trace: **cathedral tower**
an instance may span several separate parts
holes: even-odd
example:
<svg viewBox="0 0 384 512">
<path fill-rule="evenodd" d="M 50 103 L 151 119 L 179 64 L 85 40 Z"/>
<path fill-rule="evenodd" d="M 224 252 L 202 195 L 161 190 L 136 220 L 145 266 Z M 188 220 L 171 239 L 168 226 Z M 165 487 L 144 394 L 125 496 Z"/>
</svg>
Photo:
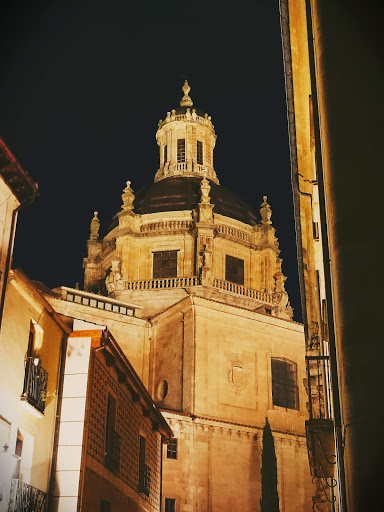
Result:
<svg viewBox="0 0 384 512">
<path fill-rule="evenodd" d="M 116 300 L 138 305 L 137 314 L 147 321 L 150 347 L 147 365 L 149 369 L 148 389 L 175 433 L 175 441 L 164 451 L 163 510 L 168 512 L 207 511 L 218 512 L 259 511 L 262 495 L 261 474 L 268 474 L 263 453 L 263 429 L 271 428 L 277 460 L 277 490 L 282 507 L 286 512 L 310 509 L 313 490 L 308 465 L 305 438 L 306 405 L 303 327 L 292 320 L 292 312 L 285 289 L 277 239 L 271 221 L 272 210 L 265 196 L 257 213 L 230 189 L 219 184 L 214 167 L 213 151 L 216 137 L 211 118 L 194 107 L 186 81 L 180 106 L 168 113 L 164 121 L 160 121 L 156 136 L 160 152 L 160 163 L 154 182 L 135 192 L 129 181 L 123 191 L 121 208 L 104 238 L 100 240 L 98 214 L 92 218 L 87 257 L 84 262 L 86 290 L 105 294 Z M 137 345 L 128 332 L 123 345 L 129 359 L 138 360 Z"/>
</svg>

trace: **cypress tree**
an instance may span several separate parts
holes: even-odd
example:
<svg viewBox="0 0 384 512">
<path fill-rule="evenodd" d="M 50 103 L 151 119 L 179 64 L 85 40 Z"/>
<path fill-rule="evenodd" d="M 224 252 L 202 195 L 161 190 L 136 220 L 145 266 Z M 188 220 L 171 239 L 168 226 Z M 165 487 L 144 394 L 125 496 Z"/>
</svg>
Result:
<svg viewBox="0 0 384 512">
<path fill-rule="evenodd" d="M 262 450 L 261 484 L 261 498 L 260 500 L 261 512 L 279 512 L 279 499 L 277 485 L 277 462 L 274 441 L 270 426 L 267 417 L 266 419 L 266 423 L 263 429 Z"/>
</svg>

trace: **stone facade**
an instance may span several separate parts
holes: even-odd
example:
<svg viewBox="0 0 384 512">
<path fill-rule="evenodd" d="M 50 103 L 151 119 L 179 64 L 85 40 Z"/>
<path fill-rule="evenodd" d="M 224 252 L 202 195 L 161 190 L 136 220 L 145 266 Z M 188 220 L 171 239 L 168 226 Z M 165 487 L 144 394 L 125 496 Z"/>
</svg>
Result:
<svg viewBox="0 0 384 512">
<path fill-rule="evenodd" d="M 140 512 L 154 512 L 160 510 L 161 460 L 162 441 L 171 437 L 172 431 L 154 405 L 148 393 L 108 330 L 92 329 L 93 324 L 83 322 L 75 324 L 75 329 L 82 326 L 82 330 L 74 330 L 69 337 L 66 356 L 56 473 L 53 511 L 68 512 L 79 510 L 130 510 Z"/>
<path fill-rule="evenodd" d="M 56 420 L 59 410 L 60 376 L 63 351 L 69 330 L 62 321 L 59 316 L 23 273 L 19 270 L 10 272 L 5 304 L 0 340 L 0 493 L 2 497 L 0 504 L 0 512 L 12 512 L 16 510 L 23 510 L 29 505 L 36 512 L 45 512 L 51 489 L 51 470 L 56 451 Z"/>
<path fill-rule="evenodd" d="M 262 494 L 263 455 L 263 430 L 271 428 L 274 444 L 271 460 L 277 460 L 277 489 L 281 511 L 311 510 L 314 487 L 311 480 L 305 442 L 305 421 L 308 417 L 305 381 L 305 345 L 302 326 L 292 321 L 292 310 L 285 290 L 277 239 L 271 221 L 272 210 L 264 196 L 258 215 L 219 185 L 213 165 L 214 130 L 210 118 L 193 110 L 187 83 L 180 106 L 159 123 L 157 138 L 160 150 L 160 165 L 153 185 L 145 192 L 134 192 L 129 181 L 123 192 L 121 209 L 111 230 L 101 240 L 97 214 L 92 220 L 88 256 L 84 262 L 86 291 L 103 293 L 113 300 L 139 305 L 134 315 L 147 323 L 149 350 L 148 389 L 174 431 L 177 442 L 164 449 L 162 510 L 182 512 L 195 511 L 259 511 Z M 124 349 L 140 368 L 141 362 L 126 340 Z M 290 401 L 278 397 L 290 380 Z M 279 382 L 277 366 L 289 373 Z M 108 327 L 112 319 L 104 311 L 101 316 Z"/>
<path fill-rule="evenodd" d="M 297 324 L 194 295 L 153 318 L 153 334 L 156 341 L 153 359 L 154 377 L 152 392 L 178 438 L 179 452 L 177 462 L 166 457 L 164 462 L 163 495 L 176 499 L 177 510 L 187 511 L 192 502 L 196 510 L 258 510 L 261 488 L 260 478 L 263 428 L 267 416 L 275 437 L 278 469 L 278 488 L 282 510 L 310 510 L 310 497 L 313 490 L 308 467 L 304 422 L 307 417 L 306 394 L 302 383 L 305 376 L 304 351 L 302 327 Z M 297 366 L 297 409 L 291 409 L 273 405 L 271 364 L 273 357 L 293 361 Z M 167 395 L 161 400 L 158 392 L 164 379 L 167 383 Z M 295 466 L 295 472 L 287 471 L 288 466 Z M 290 500 L 296 494 L 295 501 Z"/>
</svg>

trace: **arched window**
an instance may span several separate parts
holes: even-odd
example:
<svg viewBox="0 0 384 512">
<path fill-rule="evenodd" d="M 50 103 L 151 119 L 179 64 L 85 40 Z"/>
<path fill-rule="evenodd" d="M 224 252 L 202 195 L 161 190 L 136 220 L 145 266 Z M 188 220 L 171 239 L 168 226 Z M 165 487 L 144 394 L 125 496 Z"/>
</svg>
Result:
<svg viewBox="0 0 384 512">
<path fill-rule="evenodd" d="M 298 409 L 298 397 L 296 364 L 294 362 L 280 358 L 271 358 L 272 380 L 272 395 L 273 405 L 292 409 Z"/>
</svg>

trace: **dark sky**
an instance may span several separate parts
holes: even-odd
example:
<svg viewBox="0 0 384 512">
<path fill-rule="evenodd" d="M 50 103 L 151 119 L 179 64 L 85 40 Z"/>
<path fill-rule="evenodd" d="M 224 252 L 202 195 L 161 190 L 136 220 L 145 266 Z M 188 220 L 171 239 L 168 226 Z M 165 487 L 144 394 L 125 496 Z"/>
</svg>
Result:
<svg viewBox="0 0 384 512">
<path fill-rule="evenodd" d="M 211 114 L 217 136 L 213 164 L 221 183 L 231 187 L 258 210 L 265 194 L 273 210 L 272 220 L 279 239 L 284 272 L 288 277 L 286 287 L 295 311 L 295 319 L 300 319 L 300 309 L 293 213 L 278 0 L 242 0 L 232 3 L 204 0 L 76 1 L 67 0 L 59 2 L 14 2 L 3 11 L 0 24 L 0 134 L 25 168 L 39 185 L 40 198 L 19 216 L 14 253 L 14 266 L 21 266 L 30 278 L 43 281 L 50 287 L 62 285 L 72 286 L 83 281 L 82 259 L 86 256 L 86 243 L 93 211 L 98 210 L 104 228 L 120 208 L 122 191 L 128 178 L 134 190 L 152 179 L 158 167 L 158 149 L 155 137 L 158 121 L 165 118 L 167 111 L 177 107 L 182 96 L 181 88 L 185 79 L 189 80 L 194 105 Z"/>
</svg>

